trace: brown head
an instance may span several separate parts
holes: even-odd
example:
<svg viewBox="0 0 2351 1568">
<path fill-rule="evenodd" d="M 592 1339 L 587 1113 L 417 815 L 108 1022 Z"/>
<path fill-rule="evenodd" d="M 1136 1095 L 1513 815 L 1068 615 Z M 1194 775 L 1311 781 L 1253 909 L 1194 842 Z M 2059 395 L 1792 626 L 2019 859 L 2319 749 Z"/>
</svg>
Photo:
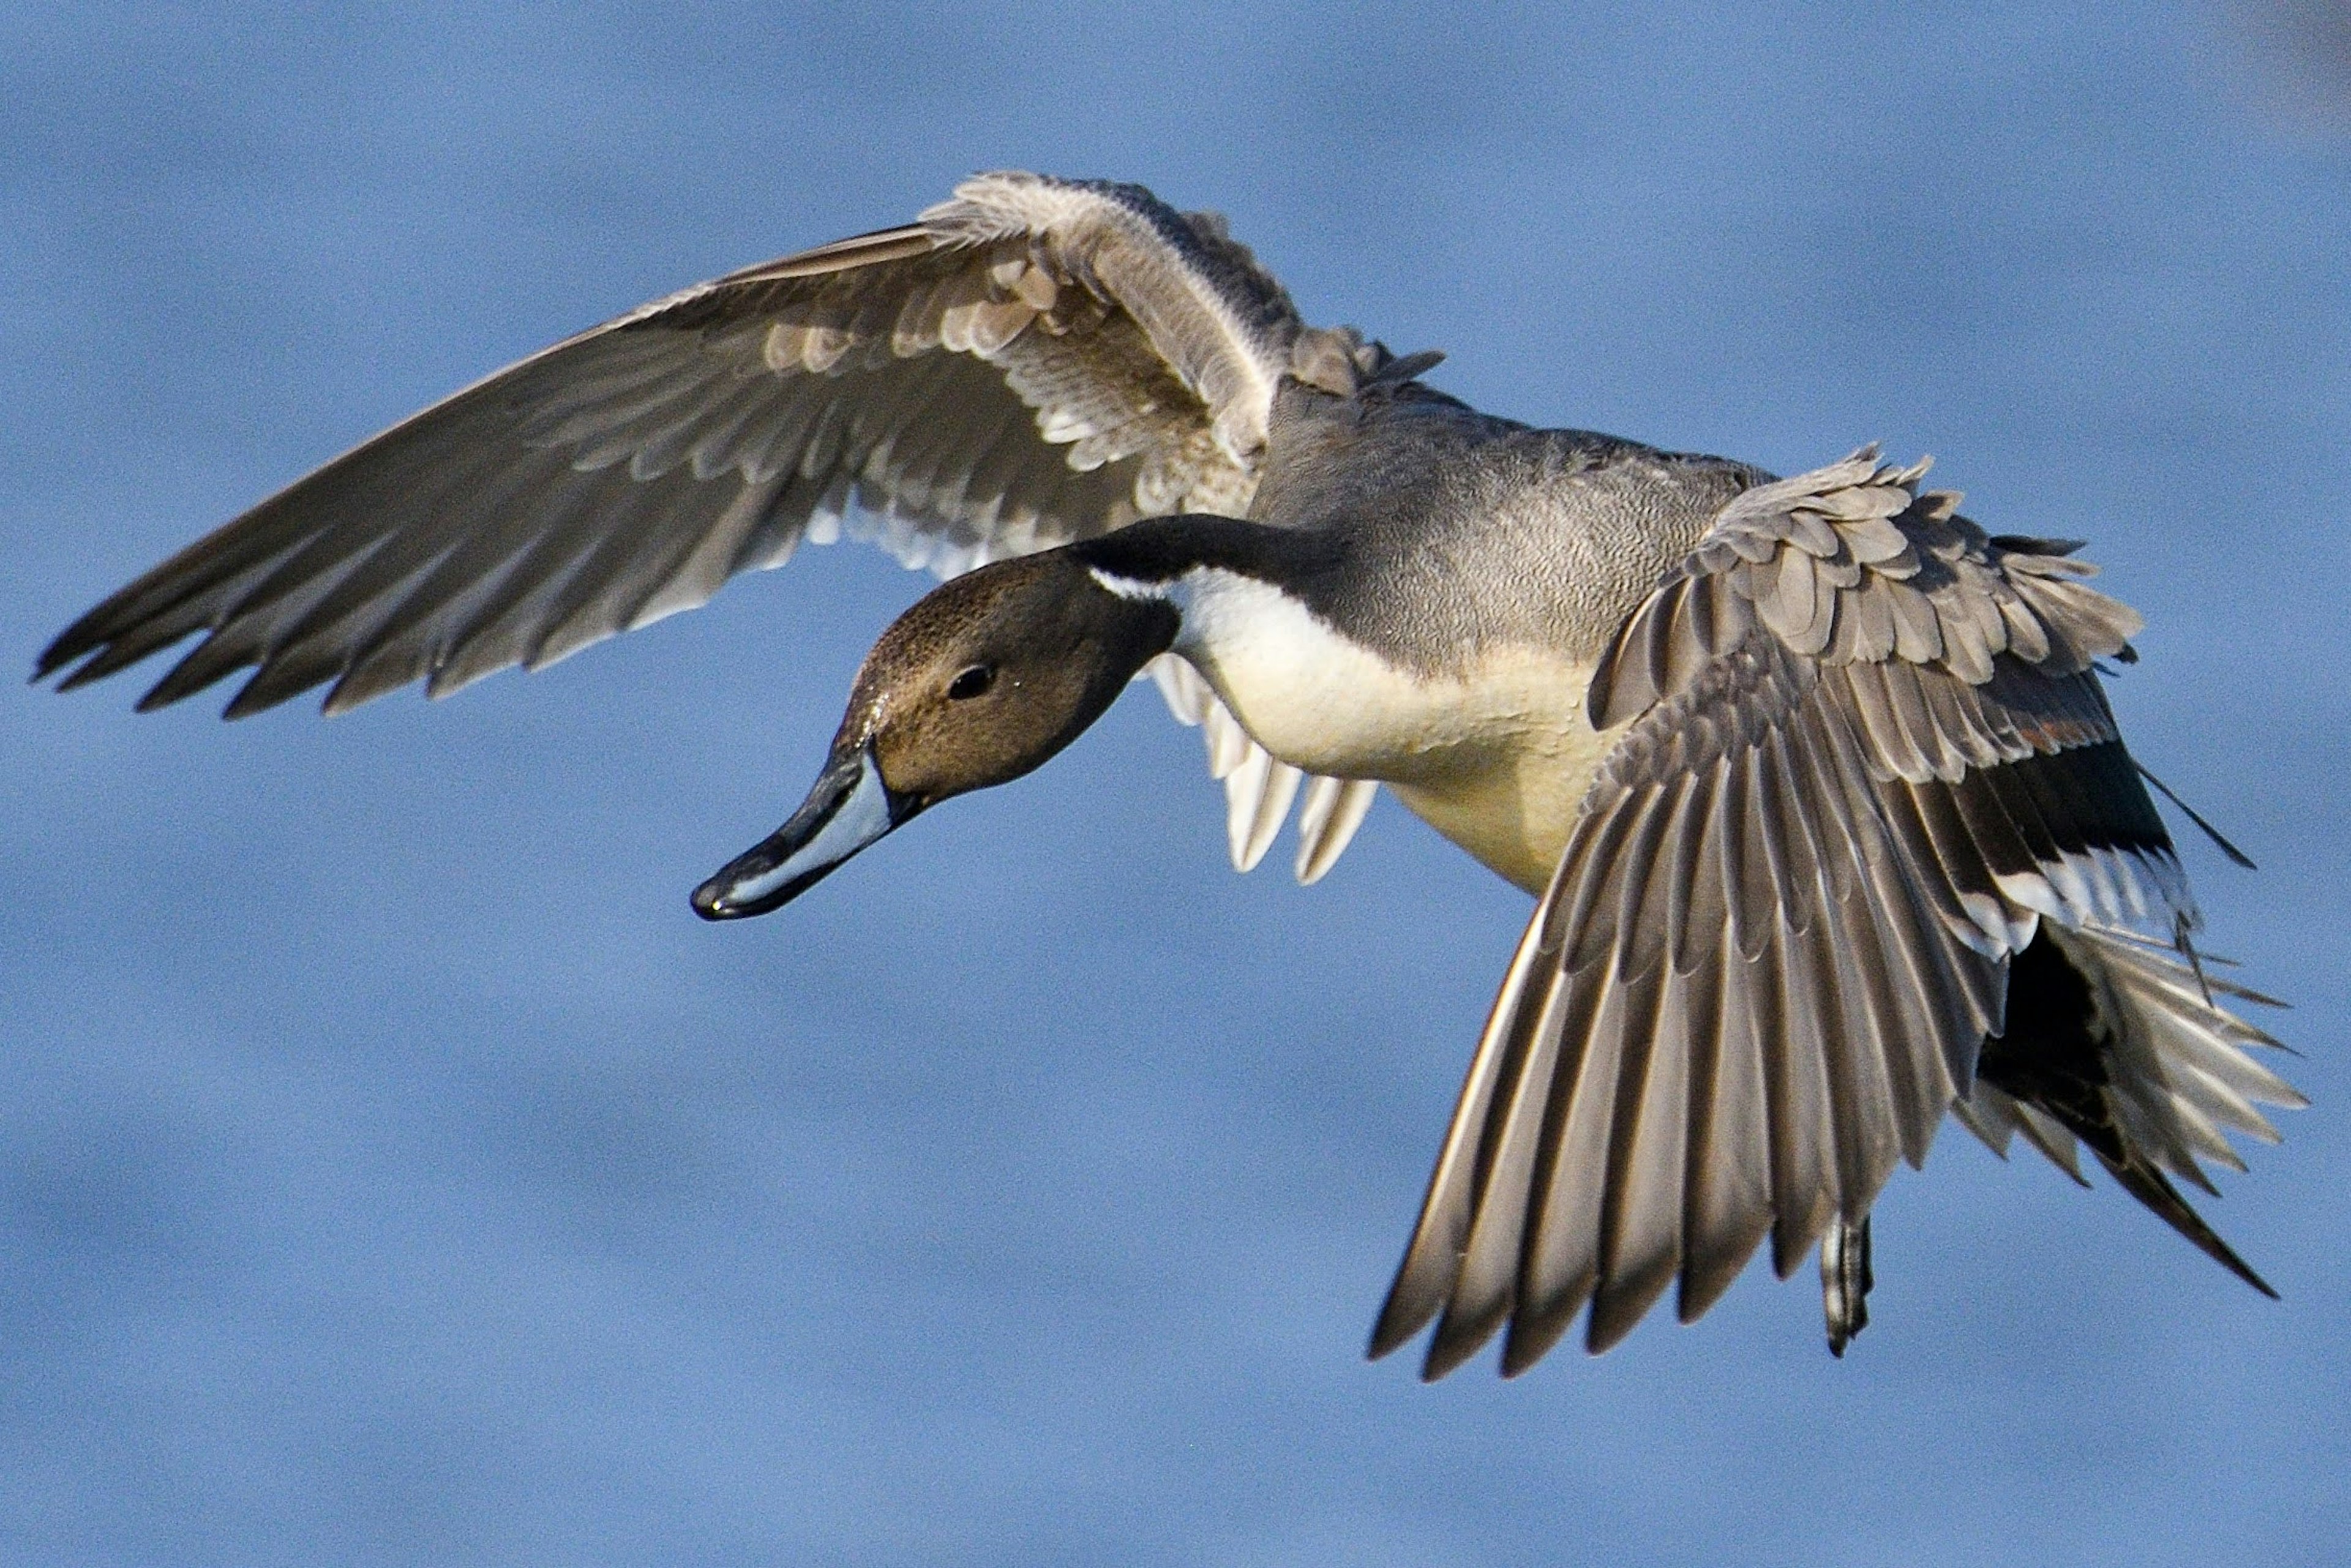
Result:
<svg viewBox="0 0 2351 1568">
<path fill-rule="evenodd" d="M 1103 587 L 1077 556 L 1065 549 L 999 562 L 949 581 L 919 601 L 883 634 L 860 669 L 824 769 L 802 806 L 776 833 L 725 867 L 694 892 L 693 906 L 710 920 L 754 915 L 778 907 L 888 831 L 944 799 L 1018 779 L 1058 753 L 1102 715 L 1145 662 L 1167 648 L 1177 629 L 1176 612 L 1161 600 L 1125 598 Z"/>
</svg>

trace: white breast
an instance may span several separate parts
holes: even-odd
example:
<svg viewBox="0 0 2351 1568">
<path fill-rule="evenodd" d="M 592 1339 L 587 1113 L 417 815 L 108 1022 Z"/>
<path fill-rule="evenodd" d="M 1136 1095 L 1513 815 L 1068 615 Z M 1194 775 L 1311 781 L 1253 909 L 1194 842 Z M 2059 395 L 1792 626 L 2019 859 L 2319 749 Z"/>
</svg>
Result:
<svg viewBox="0 0 2351 1568">
<path fill-rule="evenodd" d="M 1114 592 L 1165 598 L 1183 616 L 1174 650 L 1197 668 L 1249 733 L 1274 757 L 1314 774 L 1386 781 L 1408 808 L 1507 880 L 1535 893 L 1548 882 L 1593 774 L 1612 738 L 1592 732 L 1582 706 L 1592 666 L 1542 649 L 1512 646 L 1487 652 L 1460 676 L 1432 677 L 1401 667 L 1337 632 L 1275 586 L 1220 569 L 1199 568 L 1167 584 L 1144 584 L 1096 573 Z"/>
</svg>

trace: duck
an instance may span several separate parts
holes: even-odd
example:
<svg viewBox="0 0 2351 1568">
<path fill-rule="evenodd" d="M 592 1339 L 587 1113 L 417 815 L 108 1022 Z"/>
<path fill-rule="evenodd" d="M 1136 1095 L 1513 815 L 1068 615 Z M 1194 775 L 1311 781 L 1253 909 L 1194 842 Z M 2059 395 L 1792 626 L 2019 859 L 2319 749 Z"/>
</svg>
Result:
<svg viewBox="0 0 2351 1568">
<path fill-rule="evenodd" d="M 1898 1164 L 1920 1166 L 1947 1116 L 2004 1156 L 2019 1139 L 2085 1186 L 2081 1152 L 2187 1240 L 2261 1292 L 2276 1294 L 2182 1197 L 2243 1162 L 2227 1134 L 2277 1141 L 2263 1109 L 2307 1103 L 2259 1057 L 2280 1043 L 2231 1009 L 2273 1000 L 2221 975 L 2151 788 L 2212 832 L 2125 747 L 2103 681 L 2134 657 L 2140 617 L 2093 587 L 2077 541 L 1987 532 L 1874 446 L 1786 479 L 1746 463 L 1487 415 L 1427 383 L 1441 352 L 1395 353 L 1354 328 L 1318 328 L 1216 214 L 1176 211 L 1139 185 L 1004 172 L 975 175 L 912 223 L 804 250 L 654 300 L 495 372 L 332 460 L 109 596 L 46 647 L 33 676 L 71 691 L 195 639 L 136 706 L 159 708 L 249 670 L 224 713 L 240 718 L 323 685 L 329 715 L 416 683 L 439 698 L 507 666 L 536 670 L 680 610 L 808 545 L 860 538 L 943 580 L 883 632 L 861 666 L 814 785 L 784 823 L 693 890 L 694 911 L 724 921 L 777 911 L 923 811 L 1042 767 L 1145 674 L 1206 741 L 1237 868 L 1255 867 L 1294 816 L 1301 882 L 1331 869 L 1381 789 L 1536 902 L 1481 1032 L 1369 1351 L 1379 1358 L 1426 1333 L 1422 1375 L 1442 1377 L 1500 1335 L 1499 1370 L 1522 1374 L 1582 1322 L 1591 1353 L 1617 1343 L 1672 1289 L 1683 1322 L 1704 1315 L 1764 1245 L 1782 1279 L 1816 1253 L 1829 1348 L 1840 1356 L 1868 1319 L 1871 1206 Z"/>
</svg>

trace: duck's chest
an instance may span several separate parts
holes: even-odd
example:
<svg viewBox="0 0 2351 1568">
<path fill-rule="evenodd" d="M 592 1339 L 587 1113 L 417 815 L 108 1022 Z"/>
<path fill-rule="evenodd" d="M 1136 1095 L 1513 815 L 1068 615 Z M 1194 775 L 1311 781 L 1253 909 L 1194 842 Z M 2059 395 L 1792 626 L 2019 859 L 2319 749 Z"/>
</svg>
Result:
<svg viewBox="0 0 2351 1568">
<path fill-rule="evenodd" d="M 1547 883 L 1610 737 L 1593 734 L 1583 707 L 1592 665 L 1547 650 L 1516 643 L 1489 648 L 1442 674 L 1413 670 L 1353 640 L 1270 584 L 1217 569 L 1202 569 L 1168 586 L 1168 596 L 1185 616 L 1174 650 L 1196 665 L 1253 738 L 1277 758 L 1315 774 L 1386 781 L 1409 809 L 1506 879 L 1536 893 Z"/>
</svg>

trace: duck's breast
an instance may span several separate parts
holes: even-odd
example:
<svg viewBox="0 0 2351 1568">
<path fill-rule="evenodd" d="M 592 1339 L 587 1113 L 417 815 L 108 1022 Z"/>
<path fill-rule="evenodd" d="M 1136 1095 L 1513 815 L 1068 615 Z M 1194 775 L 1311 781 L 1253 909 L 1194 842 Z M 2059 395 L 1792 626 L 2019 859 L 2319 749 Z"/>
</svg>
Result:
<svg viewBox="0 0 2351 1568">
<path fill-rule="evenodd" d="M 1583 708 L 1592 664 L 1549 648 L 1511 642 L 1476 650 L 1442 671 L 1417 670 L 1348 636 L 1271 583 L 1218 568 L 1198 568 L 1164 590 L 1184 617 L 1175 651 L 1194 664 L 1249 734 L 1273 756 L 1311 773 L 1388 782 L 1410 809 L 1499 874 L 1534 892 L 1547 881 L 1609 737 L 1593 733 Z"/>
</svg>

